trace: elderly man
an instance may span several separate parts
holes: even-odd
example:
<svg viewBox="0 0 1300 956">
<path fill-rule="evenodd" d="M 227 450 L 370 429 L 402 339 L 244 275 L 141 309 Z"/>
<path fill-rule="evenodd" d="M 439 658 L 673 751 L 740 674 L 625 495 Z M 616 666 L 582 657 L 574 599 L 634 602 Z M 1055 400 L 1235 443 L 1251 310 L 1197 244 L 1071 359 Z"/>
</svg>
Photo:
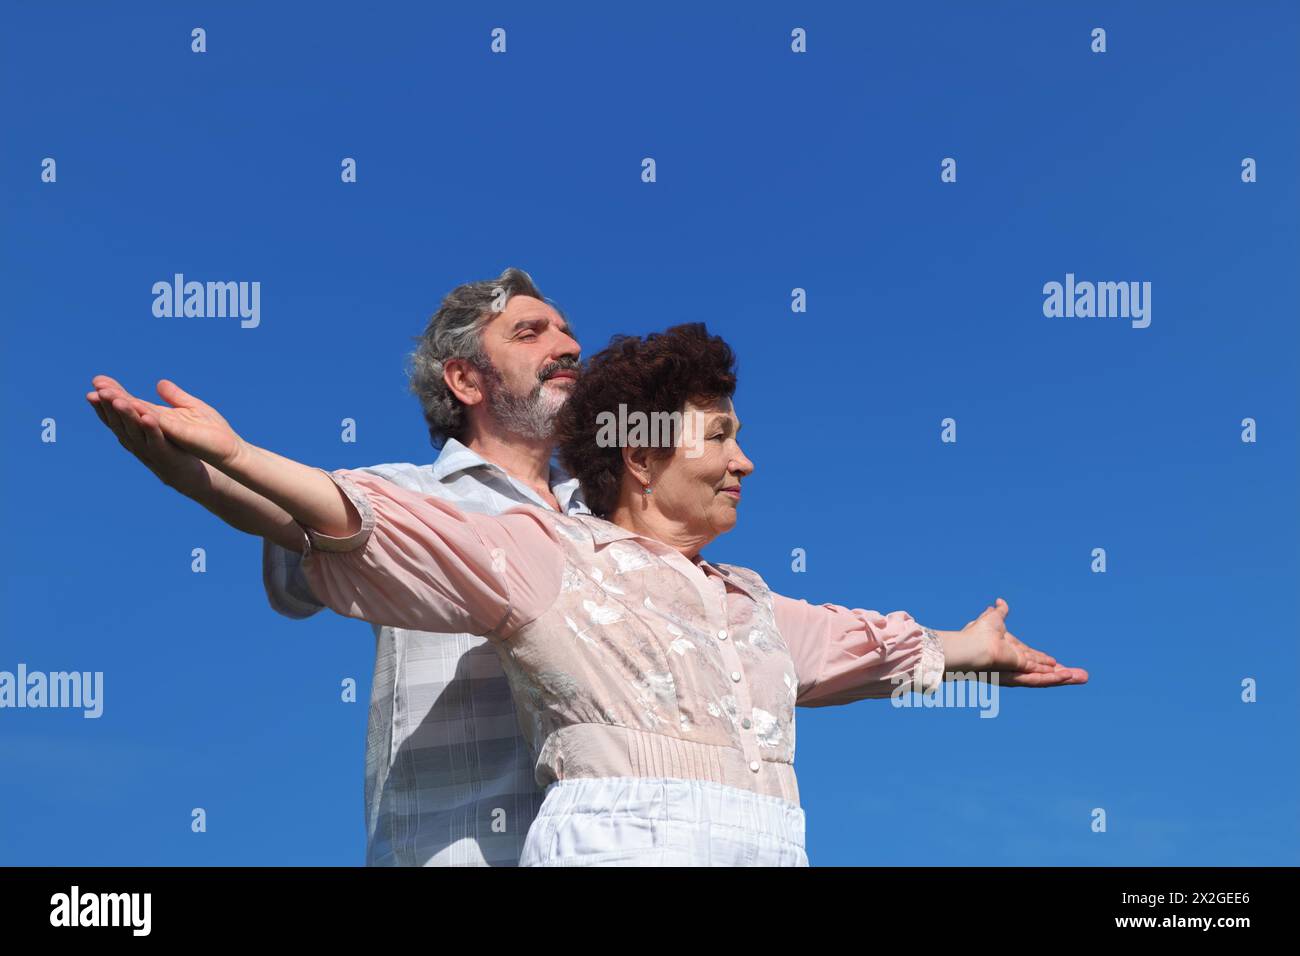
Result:
<svg viewBox="0 0 1300 956">
<path fill-rule="evenodd" d="M 543 800 L 528 748 L 520 733 L 507 678 L 485 638 L 467 634 L 437 634 L 374 625 L 377 640 L 365 763 L 367 865 L 517 866 L 527 832 Z M 442 497 L 464 509 L 494 514 L 528 502 L 568 513 L 587 512 L 576 483 L 552 463 L 553 419 L 579 373 L 580 348 L 562 314 L 543 297 L 527 273 L 511 267 L 497 278 L 467 283 L 451 290 L 429 322 L 412 357 L 411 387 L 421 401 L 433 445 L 442 449 L 432 464 L 379 464 L 364 469 L 415 492 Z M 286 617 L 307 618 L 322 608 L 299 568 L 303 532 L 283 509 L 168 442 L 157 428 L 147 429 L 121 411 L 145 404 L 102 375 L 87 398 L 124 445 L 166 483 L 240 529 L 263 538 L 263 578 L 270 605 Z M 218 413 L 164 379 L 157 391 L 170 404 L 200 418 Z"/>
</svg>

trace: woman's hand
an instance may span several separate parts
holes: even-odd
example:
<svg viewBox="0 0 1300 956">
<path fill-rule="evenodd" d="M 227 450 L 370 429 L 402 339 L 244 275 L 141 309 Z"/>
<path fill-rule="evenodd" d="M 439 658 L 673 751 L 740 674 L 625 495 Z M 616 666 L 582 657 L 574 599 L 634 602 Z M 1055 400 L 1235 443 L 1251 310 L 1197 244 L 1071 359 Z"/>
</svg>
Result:
<svg viewBox="0 0 1300 956">
<path fill-rule="evenodd" d="M 105 376 L 94 378 L 100 403 L 106 403 L 119 415 L 129 434 L 135 428 L 147 441 L 151 440 L 162 447 L 164 438 L 203 461 L 223 470 L 237 460 L 244 450 L 244 443 L 224 418 L 213 408 L 167 380 L 160 381 L 157 386 L 159 394 L 172 407 L 153 404 L 131 396 Z"/>
<path fill-rule="evenodd" d="M 92 379 L 93 390 L 87 393 L 86 397 L 99 418 L 116 436 L 120 444 L 148 468 L 166 485 L 189 497 L 200 501 L 216 480 L 226 481 L 225 476 L 188 452 L 169 442 L 157 427 L 147 429 L 141 426 L 137 415 L 129 410 L 135 398 L 113 378 L 99 374 Z M 114 403 L 126 410 L 120 413 Z"/>
<path fill-rule="evenodd" d="M 944 632 L 945 671 L 975 671 L 984 674 L 997 671 L 999 684 L 1010 686 L 1040 687 L 1087 683 L 1089 675 L 1085 669 L 1062 666 L 1051 656 L 1027 646 L 1006 629 L 1005 620 L 1009 612 L 1009 605 L 999 597 L 995 606 L 989 606 L 976 620 L 969 622 L 960 632 Z"/>
<path fill-rule="evenodd" d="M 231 487 L 240 486 L 245 508 L 252 508 L 256 520 L 269 518 L 276 533 L 284 530 L 281 511 L 296 523 L 329 536 L 348 537 L 358 532 L 363 523 L 358 511 L 327 473 L 244 442 L 215 409 L 166 380 L 158 382 L 159 395 L 172 407 L 156 405 L 133 397 L 105 375 L 92 380 L 97 390 L 92 401 L 100 412 L 107 402 L 120 417 L 123 429 L 133 443 L 145 442 L 178 447 L 211 466 L 214 473 L 231 480 Z"/>
</svg>

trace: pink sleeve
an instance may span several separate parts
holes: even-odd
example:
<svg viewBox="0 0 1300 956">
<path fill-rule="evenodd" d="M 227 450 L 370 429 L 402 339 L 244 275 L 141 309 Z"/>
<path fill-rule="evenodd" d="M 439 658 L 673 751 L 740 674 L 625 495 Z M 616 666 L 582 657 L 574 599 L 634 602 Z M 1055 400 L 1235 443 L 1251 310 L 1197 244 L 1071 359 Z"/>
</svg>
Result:
<svg viewBox="0 0 1300 956">
<path fill-rule="evenodd" d="M 530 508 L 517 508 L 498 516 L 465 512 L 440 499 L 411 492 L 370 473 L 343 469 L 328 474 L 361 515 L 362 529 L 348 538 L 328 537 L 304 528 L 307 544 L 301 566 L 315 596 L 338 613 L 384 625 L 435 632 L 470 633 L 502 640 L 543 613 L 559 595 L 563 562 L 552 528 Z"/>
<path fill-rule="evenodd" d="M 874 610 L 852 609 L 832 604 L 814 605 L 773 593 L 773 606 L 778 627 L 794 659 L 798 682 L 797 706 L 826 706 L 851 703 L 860 699 L 889 697 L 896 687 L 904 682 L 918 690 L 930 690 L 942 680 L 945 661 L 939 637 L 917 623 L 906 611 L 895 611 L 883 616 Z"/>
</svg>

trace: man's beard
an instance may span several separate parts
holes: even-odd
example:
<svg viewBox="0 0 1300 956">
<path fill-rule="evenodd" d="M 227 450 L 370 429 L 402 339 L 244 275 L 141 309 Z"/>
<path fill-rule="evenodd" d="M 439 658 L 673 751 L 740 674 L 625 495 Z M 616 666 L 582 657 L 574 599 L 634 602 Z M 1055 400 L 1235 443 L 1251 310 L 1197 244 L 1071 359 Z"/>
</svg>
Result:
<svg viewBox="0 0 1300 956">
<path fill-rule="evenodd" d="M 488 360 L 478 367 L 486 379 L 486 406 L 489 414 L 502 431 L 529 441 L 550 441 L 554 439 L 556 414 L 569 396 L 555 388 L 547 389 L 542 377 L 552 375 L 560 368 L 578 369 L 578 364 L 561 361 L 544 367 L 539 373 L 539 382 L 527 396 L 516 395 L 509 389 L 500 373 Z"/>
</svg>

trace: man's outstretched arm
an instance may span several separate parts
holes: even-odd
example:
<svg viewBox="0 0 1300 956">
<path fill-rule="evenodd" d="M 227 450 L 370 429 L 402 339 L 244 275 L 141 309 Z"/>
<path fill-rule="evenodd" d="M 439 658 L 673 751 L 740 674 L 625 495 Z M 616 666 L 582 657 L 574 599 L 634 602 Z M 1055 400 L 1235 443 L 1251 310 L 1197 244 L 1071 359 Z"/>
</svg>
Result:
<svg viewBox="0 0 1300 956">
<path fill-rule="evenodd" d="M 87 393 L 87 399 L 102 422 L 115 434 L 119 442 L 166 485 L 197 502 L 232 527 L 271 542 L 295 553 L 301 552 L 303 539 L 300 527 L 283 508 L 168 440 L 159 428 L 155 415 L 150 425 L 142 424 L 138 416 L 141 411 L 158 411 L 161 407 L 134 397 L 111 377 L 100 375 L 91 380 L 96 390 Z M 186 409 L 194 416 L 226 424 L 216 411 L 165 379 L 158 385 L 159 395 L 173 407 Z M 136 415 L 124 414 L 134 408 Z"/>
</svg>

